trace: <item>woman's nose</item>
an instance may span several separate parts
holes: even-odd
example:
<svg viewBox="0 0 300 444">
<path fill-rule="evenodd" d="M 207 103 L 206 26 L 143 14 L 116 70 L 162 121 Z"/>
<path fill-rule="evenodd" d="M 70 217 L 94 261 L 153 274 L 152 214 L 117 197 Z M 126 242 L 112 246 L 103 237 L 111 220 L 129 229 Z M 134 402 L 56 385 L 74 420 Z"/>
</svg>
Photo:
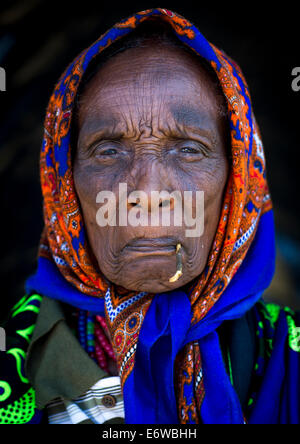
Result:
<svg viewBox="0 0 300 444">
<path fill-rule="evenodd" d="M 174 189 L 171 182 L 170 171 L 167 171 L 167 168 L 158 161 L 151 161 L 146 164 L 141 165 L 135 170 L 134 181 L 134 187 L 128 187 L 128 195 L 133 197 L 128 202 L 128 209 L 138 206 L 142 209 L 146 210 L 150 213 L 154 208 L 169 208 L 170 211 L 174 209 L 174 199 L 170 196 Z"/>
</svg>

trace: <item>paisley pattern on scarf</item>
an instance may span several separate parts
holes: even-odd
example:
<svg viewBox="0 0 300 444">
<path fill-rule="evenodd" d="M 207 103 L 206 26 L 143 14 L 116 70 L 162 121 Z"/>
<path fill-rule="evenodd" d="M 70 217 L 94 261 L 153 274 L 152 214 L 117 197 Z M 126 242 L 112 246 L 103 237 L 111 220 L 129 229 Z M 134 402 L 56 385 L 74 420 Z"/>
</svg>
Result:
<svg viewBox="0 0 300 444">
<path fill-rule="evenodd" d="M 104 34 L 92 45 L 81 53 L 65 70 L 54 90 L 46 112 L 44 137 L 40 161 L 40 173 L 44 204 L 45 227 L 40 245 L 39 254 L 55 263 L 63 277 L 85 295 L 105 299 L 106 316 L 120 372 L 122 388 L 133 369 L 140 330 L 154 295 L 150 294 L 140 295 L 109 284 L 91 259 L 79 203 L 75 190 L 72 173 L 71 152 L 71 126 L 75 99 L 82 77 L 90 62 L 114 41 L 121 38 L 151 16 L 156 16 L 169 23 L 180 40 L 209 62 L 216 73 L 227 101 L 230 126 L 232 163 L 219 224 L 206 267 L 189 295 L 192 308 L 192 326 L 203 319 L 220 298 L 242 264 L 256 233 L 261 216 L 272 208 L 266 177 L 265 161 L 260 134 L 252 109 L 248 86 L 238 66 L 225 54 L 207 41 L 193 24 L 174 12 L 158 8 L 140 12 L 118 23 Z M 204 394 L 201 372 L 199 347 L 197 343 L 185 346 L 176 362 L 178 410 L 181 422 L 198 421 L 199 413 Z M 198 393 L 187 396 L 187 387 L 193 387 L 198 377 Z"/>
</svg>

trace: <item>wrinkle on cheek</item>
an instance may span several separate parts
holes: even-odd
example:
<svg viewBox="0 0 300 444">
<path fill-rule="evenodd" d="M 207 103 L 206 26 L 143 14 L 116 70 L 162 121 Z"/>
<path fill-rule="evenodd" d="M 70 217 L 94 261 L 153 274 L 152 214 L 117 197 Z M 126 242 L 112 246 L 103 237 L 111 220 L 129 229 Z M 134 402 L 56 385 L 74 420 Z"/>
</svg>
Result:
<svg viewBox="0 0 300 444">
<path fill-rule="evenodd" d="M 82 205 L 87 203 L 91 204 L 92 202 L 93 190 L 97 189 L 96 188 L 95 180 L 93 174 L 90 174 L 90 168 L 88 167 L 83 169 L 79 168 L 74 168 L 74 182 L 76 191 L 79 197 L 80 201 Z M 96 203 L 96 196 L 95 201 Z"/>
<path fill-rule="evenodd" d="M 74 176 L 75 187 L 78 192 L 86 196 L 92 196 L 102 190 L 113 191 L 115 184 L 121 181 L 126 166 L 116 168 L 114 165 L 109 167 L 97 164 L 97 162 L 93 159 L 82 160 L 75 161 L 73 177 Z"/>
<path fill-rule="evenodd" d="M 227 176 L 225 167 L 224 163 L 219 160 L 215 162 L 214 163 L 214 164 L 205 169 L 202 174 L 205 178 L 205 180 L 212 190 L 213 191 L 220 190 L 220 188 L 224 186 L 224 183 Z"/>
</svg>

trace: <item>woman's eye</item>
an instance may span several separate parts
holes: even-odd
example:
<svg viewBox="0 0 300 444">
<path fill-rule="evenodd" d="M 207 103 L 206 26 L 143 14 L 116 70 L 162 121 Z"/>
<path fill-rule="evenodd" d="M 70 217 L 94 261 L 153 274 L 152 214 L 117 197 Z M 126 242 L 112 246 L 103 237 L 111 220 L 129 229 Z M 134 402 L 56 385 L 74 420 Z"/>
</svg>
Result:
<svg viewBox="0 0 300 444">
<path fill-rule="evenodd" d="M 113 155 L 119 154 L 118 153 L 117 149 L 113 148 L 108 148 L 104 149 L 103 147 L 98 147 L 97 149 L 96 147 L 95 153 L 96 155 L 101 157 L 102 156 L 115 156 Z"/>
<path fill-rule="evenodd" d="M 101 152 L 102 155 L 112 155 L 117 153 L 116 149 L 110 148 L 111 149 L 107 149 Z"/>
<path fill-rule="evenodd" d="M 191 147 L 186 146 L 188 147 L 183 147 L 181 148 L 181 152 L 191 154 L 198 154 L 199 152 L 200 151 L 195 148 Z"/>
<path fill-rule="evenodd" d="M 181 162 L 198 162 L 203 160 L 203 158 L 207 156 L 207 150 L 204 144 L 196 143 L 183 143 L 176 147 L 176 155 Z"/>
</svg>

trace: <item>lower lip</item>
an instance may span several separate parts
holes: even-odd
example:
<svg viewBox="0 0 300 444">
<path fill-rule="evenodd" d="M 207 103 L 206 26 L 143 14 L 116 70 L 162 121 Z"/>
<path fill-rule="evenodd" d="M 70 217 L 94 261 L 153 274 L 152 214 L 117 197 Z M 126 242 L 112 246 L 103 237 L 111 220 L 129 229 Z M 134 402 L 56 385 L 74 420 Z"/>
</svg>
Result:
<svg viewBox="0 0 300 444">
<path fill-rule="evenodd" d="M 134 246 L 126 246 L 124 249 L 124 253 L 131 253 L 138 254 L 146 256 L 151 255 L 166 256 L 174 255 L 175 253 L 175 249 L 174 245 L 169 245 L 171 246 L 163 246 L 159 247 L 155 246 L 156 247 L 140 246 L 142 247 Z"/>
</svg>

